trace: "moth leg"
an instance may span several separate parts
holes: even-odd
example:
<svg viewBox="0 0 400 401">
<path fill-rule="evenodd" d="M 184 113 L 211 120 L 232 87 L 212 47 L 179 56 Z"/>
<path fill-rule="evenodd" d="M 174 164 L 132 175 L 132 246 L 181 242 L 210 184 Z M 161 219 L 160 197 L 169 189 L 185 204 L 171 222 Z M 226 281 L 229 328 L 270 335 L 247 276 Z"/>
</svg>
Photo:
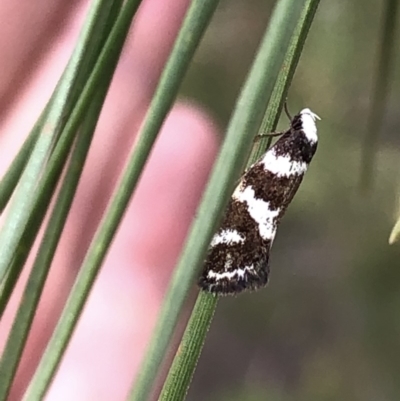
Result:
<svg viewBox="0 0 400 401">
<path fill-rule="evenodd" d="M 256 135 L 255 141 L 259 141 L 260 140 L 263 138 L 268 137 L 277 137 L 282 135 L 286 132 L 273 132 L 271 133 L 260 133 Z"/>
</svg>

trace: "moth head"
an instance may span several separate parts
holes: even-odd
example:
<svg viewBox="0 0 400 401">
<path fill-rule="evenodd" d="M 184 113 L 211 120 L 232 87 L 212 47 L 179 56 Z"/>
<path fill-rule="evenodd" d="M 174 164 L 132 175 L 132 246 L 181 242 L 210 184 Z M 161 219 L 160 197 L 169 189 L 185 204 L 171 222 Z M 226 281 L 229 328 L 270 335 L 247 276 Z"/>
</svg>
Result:
<svg viewBox="0 0 400 401">
<path fill-rule="evenodd" d="M 301 110 L 300 114 L 305 116 L 307 115 L 312 118 L 314 122 L 317 120 L 321 120 L 321 118 L 316 114 L 312 112 L 309 108 L 304 108 L 306 109 Z"/>
<path fill-rule="evenodd" d="M 306 108 L 299 112 L 300 120 L 302 125 L 302 129 L 306 137 L 311 143 L 315 143 L 318 141 L 316 124 L 315 123 L 316 120 L 320 120 L 320 117 L 309 109 L 307 108 Z"/>
</svg>

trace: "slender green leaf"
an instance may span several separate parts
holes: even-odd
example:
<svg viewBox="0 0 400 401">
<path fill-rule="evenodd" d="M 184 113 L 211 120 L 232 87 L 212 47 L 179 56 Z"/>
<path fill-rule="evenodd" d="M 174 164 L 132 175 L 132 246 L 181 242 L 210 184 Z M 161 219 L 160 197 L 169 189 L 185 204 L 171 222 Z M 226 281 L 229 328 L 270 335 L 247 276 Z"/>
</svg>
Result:
<svg viewBox="0 0 400 401">
<path fill-rule="evenodd" d="M 169 343 L 171 339 L 186 297 L 196 277 L 201 266 L 212 235 L 218 223 L 234 184 L 249 154 L 252 141 L 248 139 L 255 133 L 261 122 L 265 106 L 272 93 L 274 83 L 280 69 L 291 34 L 305 2 L 289 0 L 284 0 L 277 3 L 273 15 L 246 83 L 236 104 L 236 108 L 228 127 L 226 138 L 217 161 L 189 237 L 171 281 L 155 330 L 136 385 L 133 389 L 130 400 L 143 401 L 148 398 L 159 367 L 164 358 Z"/>
<path fill-rule="evenodd" d="M 20 306 L 8 337 L 5 349 L 0 361 L 0 400 L 6 400 L 21 355 L 27 338 L 52 260 L 68 214 L 79 180 L 105 96 L 108 86 L 100 89 L 101 93 L 94 100 L 87 114 L 85 121 L 80 130 L 74 152 L 72 153 L 68 170 L 47 227 L 25 289 Z"/>
<path fill-rule="evenodd" d="M 74 195 L 100 112 L 113 72 L 108 70 L 109 79 L 104 79 L 86 114 L 85 122 L 81 127 L 80 132 L 65 179 L 34 264 L 18 311 L 10 332 L 0 363 L 0 400 L 6 400 L 21 356 L 49 269 L 58 242 Z M 36 235 L 46 210 L 40 196 L 35 201 L 32 213 L 22 237 L 25 241 L 17 247 L 17 252 L 13 260 L 13 270 L 8 276 L 1 297 L 1 307 L 3 311 L 13 286 L 18 278 L 19 274 Z M 121 1 L 117 0 L 102 6 L 101 2 L 94 3 L 95 8 L 89 14 L 89 24 L 93 28 L 85 33 L 90 36 L 91 57 L 87 58 L 87 62 L 93 64 L 101 49 L 120 8 Z M 49 165 L 61 165 L 57 150 L 62 144 L 58 143 Z M 52 195 L 44 188 L 41 193 L 47 197 L 47 206 Z M 68 154 L 64 152 L 64 160 Z M 57 179 L 53 183 L 53 190 Z M 94 22 L 90 18 L 96 18 Z"/>
<path fill-rule="evenodd" d="M 399 217 L 392 230 L 389 239 L 389 244 L 391 245 L 399 241 L 400 241 L 400 217 Z"/>
<path fill-rule="evenodd" d="M 35 399 L 41 399 L 58 365 L 63 352 L 69 340 L 89 292 L 128 203 L 133 190 L 139 178 L 148 155 L 165 118 L 173 103 L 186 70 L 208 22 L 215 7 L 215 3 L 195 1 L 192 4 L 160 81 L 146 117 L 134 152 L 122 177 L 119 188 L 115 195 L 89 249 L 66 306 L 52 338 L 25 396 L 24 400 Z M 132 2 L 127 2 L 124 7 L 125 16 L 132 11 Z M 193 10 L 199 10 L 195 14 Z"/>
<path fill-rule="evenodd" d="M 0 233 L 0 277 L 1 283 L 12 261 L 35 202 L 33 194 L 37 194 L 38 183 L 52 151 L 58 139 L 65 122 L 65 118 L 73 107 L 74 96 L 81 87 L 81 82 L 77 79 L 82 76 L 82 71 L 87 72 L 86 63 L 92 59 L 93 51 L 91 47 L 91 31 L 99 27 L 93 23 L 101 5 L 104 0 L 97 0 L 93 3 L 88 20 L 83 29 L 77 45 L 60 82 L 57 87 L 57 94 L 49 105 L 47 112 L 42 114 L 43 123 L 38 125 L 43 128 L 39 134 L 29 159 L 16 189 L 2 229 Z M 109 11 L 109 4 L 105 9 Z M 15 180 L 15 175 L 10 178 Z"/>
<path fill-rule="evenodd" d="M 39 367 L 24 399 L 36 399 L 44 394 L 45 389 L 57 366 L 74 328 L 89 292 L 127 205 L 134 187 L 138 180 L 147 157 L 165 118 L 173 103 L 186 70 L 204 31 L 209 17 L 215 7 L 207 6 L 207 2 L 197 2 L 191 7 L 192 13 L 189 11 L 156 91 L 155 95 L 145 119 L 135 150 L 129 162 L 118 189 L 98 230 L 88 252 L 59 322 L 47 349 L 40 363 Z M 204 18 L 197 18 L 200 13 L 192 14 L 198 7 L 202 13 Z"/>
<path fill-rule="evenodd" d="M 320 1 L 321 0 L 307 0 L 300 18 L 297 24 L 286 54 L 285 59 L 282 66 L 275 85 L 274 90 L 269 103 L 260 128 L 260 133 L 268 133 L 275 130 L 286 98 L 306 40 L 310 28 Z M 271 136 L 266 140 L 260 140 L 253 148 L 250 158 L 250 164 L 259 158 L 271 142 Z"/>
<path fill-rule="evenodd" d="M 168 376 L 158 401 L 172 400 L 177 401 L 184 400 L 194 373 L 200 354 L 216 308 L 219 297 L 212 294 L 201 291 L 199 294 L 179 348 L 175 356 L 174 361 L 169 371 Z"/>
<path fill-rule="evenodd" d="M 42 126 L 42 122 L 40 118 L 25 141 L 23 145 L 17 155 L 14 159 L 11 165 L 3 177 L 0 183 L 0 213 L 2 213 L 8 202 L 25 168 L 31 154 L 32 150 L 35 145 L 40 130 Z"/>
<path fill-rule="evenodd" d="M 80 129 L 78 137 L 63 184 L 38 252 L 18 311 L 8 338 L 6 346 L 0 362 L 0 400 L 7 399 L 9 390 L 25 343 L 46 278 L 74 196 L 97 122 L 113 72 L 111 69 L 108 73 L 108 79 L 104 79 L 87 112 L 84 123 Z M 27 229 L 23 236 L 24 252 L 18 252 L 13 262 L 14 270 L 7 279 L 7 283 L 14 281 L 19 277 L 13 273 L 19 272 L 27 255 L 26 251 L 32 244 L 46 209 L 42 207 L 42 203 L 39 199 L 34 208 L 32 214 L 34 221 L 27 225 Z M 110 11 L 105 7 L 101 8 L 103 14 L 94 14 L 98 21 L 94 26 L 105 25 L 104 29 L 92 31 L 93 38 L 91 42 L 93 48 L 100 50 L 118 13 L 121 4 L 120 0 L 113 2 L 113 7 Z M 53 156 L 58 164 L 59 159 L 57 150 Z M 42 194 L 48 192 L 42 190 Z M 9 292 L 9 284 L 6 291 Z M 28 241 L 29 247 L 26 247 Z"/>
<path fill-rule="evenodd" d="M 360 181 L 361 189 L 367 190 L 371 187 L 373 180 L 376 153 L 378 144 L 379 134 L 384 116 L 387 99 L 389 92 L 389 85 L 396 49 L 397 51 L 396 40 L 396 22 L 400 4 L 398 0 L 386 0 L 384 7 L 385 7 L 384 17 L 382 21 L 382 34 L 379 46 L 379 54 L 377 71 L 376 72 L 371 104 L 368 118 L 367 131 L 364 143 L 361 164 L 361 172 Z"/>
<path fill-rule="evenodd" d="M 184 400 L 200 355 L 217 303 L 217 297 L 202 291 L 199 295 L 179 348 L 169 372 L 160 397 L 160 401 L 177 401 Z M 294 32 L 278 77 L 261 126 L 261 132 L 268 132 L 275 129 L 281 109 L 300 57 L 303 46 L 320 0 L 307 0 Z M 254 147 L 248 162 L 248 166 L 254 162 L 264 150 L 258 142 Z"/>
<path fill-rule="evenodd" d="M 72 86 L 69 100 L 65 105 L 63 116 L 64 118 L 60 123 L 60 131 L 64 126 L 81 92 L 81 89 L 87 81 L 88 76 L 91 72 L 110 29 L 109 25 L 112 20 L 112 15 L 117 13 L 121 6 L 122 0 L 103 0 L 100 7 L 95 10 L 93 17 L 86 26 L 90 32 L 96 32 L 96 35 L 89 34 L 84 36 L 91 42 L 85 45 L 85 59 L 76 69 L 76 84 Z M 0 183 L 0 213 L 3 211 L 13 192 L 27 163 L 38 136 L 46 121 L 49 110 L 55 99 L 58 98 L 60 90 L 62 90 L 65 77 L 69 72 L 69 67 L 67 67 L 55 90 L 50 100 L 9 168 Z M 74 58 L 68 64 L 75 64 Z M 81 44 L 87 42 L 82 39 Z"/>
<path fill-rule="evenodd" d="M 180 345 L 170 369 L 158 401 L 172 400 L 177 401 L 184 400 L 185 398 L 201 353 L 205 339 L 213 318 L 219 297 L 203 291 L 202 290 L 199 294 Z"/>
<path fill-rule="evenodd" d="M 84 107 L 92 101 L 92 94 L 87 90 L 84 92 L 80 101 L 74 110 L 64 129 L 60 139 L 57 144 L 44 173 L 38 184 L 37 189 L 33 195 L 31 195 L 32 209 L 14 253 L 10 266 L 14 270 L 7 277 L 6 283 L 3 286 L 0 296 L 0 315 L 1 317 L 11 293 L 21 271 L 36 235 L 39 229 L 65 163 L 67 158 L 81 120 L 85 114 L 82 112 Z M 91 50 L 87 52 L 86 64 L 82 67 L 85 72 L 92 72 L 94 64 L 104 42 L 107 37 L 110 27 L 107 27 L 108 19 L 118 12 L 121 1 L 118 0 L 111 3 L 106 0 L 100 0 L 107 3 L 104 8 L 101 3 L 95 3 L 94 12 L 89 13 L 89 19 L 93 18 L 97 18 L 97 22 L 89 21 L 88 25 L 93 28 L 89 30 L 85 29 L 83 31 L 84 41 Z M 100 75 L 97 80 L 92 84 L 89 78 L 88 84 L 94 88 L 98 87 L 104 78 Z M 83 76 L 80 69 L 78 80 L 80 84 Z M 101 69 L 97 69 L 103 72 L 106 71 L 107 64 Z M 74 100 L 77 93 L 74 89 Z M 42 115 L 46 113 L 48 105 Z M 102 13 L 97 12 L 100 8 Z M 68 105 L 68 110 L 72 106 Z"/>
</svg>

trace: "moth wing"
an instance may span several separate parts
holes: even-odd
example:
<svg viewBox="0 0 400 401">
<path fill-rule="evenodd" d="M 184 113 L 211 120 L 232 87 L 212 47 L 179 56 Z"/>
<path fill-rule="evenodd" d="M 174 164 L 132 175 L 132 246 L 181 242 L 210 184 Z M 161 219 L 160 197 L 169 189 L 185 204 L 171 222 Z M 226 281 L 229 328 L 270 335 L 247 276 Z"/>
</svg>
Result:
<svg viewBox="0 0 400 401">
<path fill-rule="evenodd" d="M 266 285 L 268 281 L 269 265 L 269 254 L 271 245 L 271 241 L 267 241 L 262 239 L 256 227 L 251 227 L 252 221 L 246 210 L 240 210 L 246 206 L 232 199 L 230 203 L 224 220 L 220 228 L 214 236 L 209 249 L 203 271 L 199 281 L 199 286 L 206 291 L 223 295 L 240 293 L 245 290 L 255 290 Z"/>
</svg>

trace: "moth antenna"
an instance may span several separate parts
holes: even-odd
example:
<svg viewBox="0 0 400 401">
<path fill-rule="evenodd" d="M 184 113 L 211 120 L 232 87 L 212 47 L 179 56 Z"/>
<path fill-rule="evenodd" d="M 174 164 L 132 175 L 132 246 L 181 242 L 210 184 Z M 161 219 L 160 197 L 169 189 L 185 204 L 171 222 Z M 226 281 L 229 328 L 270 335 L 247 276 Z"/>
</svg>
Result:
<svg viewBox="0 0 400 401">
<path fill-rule="evenodd" d="M 293 119 L 288 109 L 287 100 L 285 100 L 284 105 L 284 109 L 285 113 L 289 120 L 289 121 L 293 121 L 291 120 Z"/>
</svg>

